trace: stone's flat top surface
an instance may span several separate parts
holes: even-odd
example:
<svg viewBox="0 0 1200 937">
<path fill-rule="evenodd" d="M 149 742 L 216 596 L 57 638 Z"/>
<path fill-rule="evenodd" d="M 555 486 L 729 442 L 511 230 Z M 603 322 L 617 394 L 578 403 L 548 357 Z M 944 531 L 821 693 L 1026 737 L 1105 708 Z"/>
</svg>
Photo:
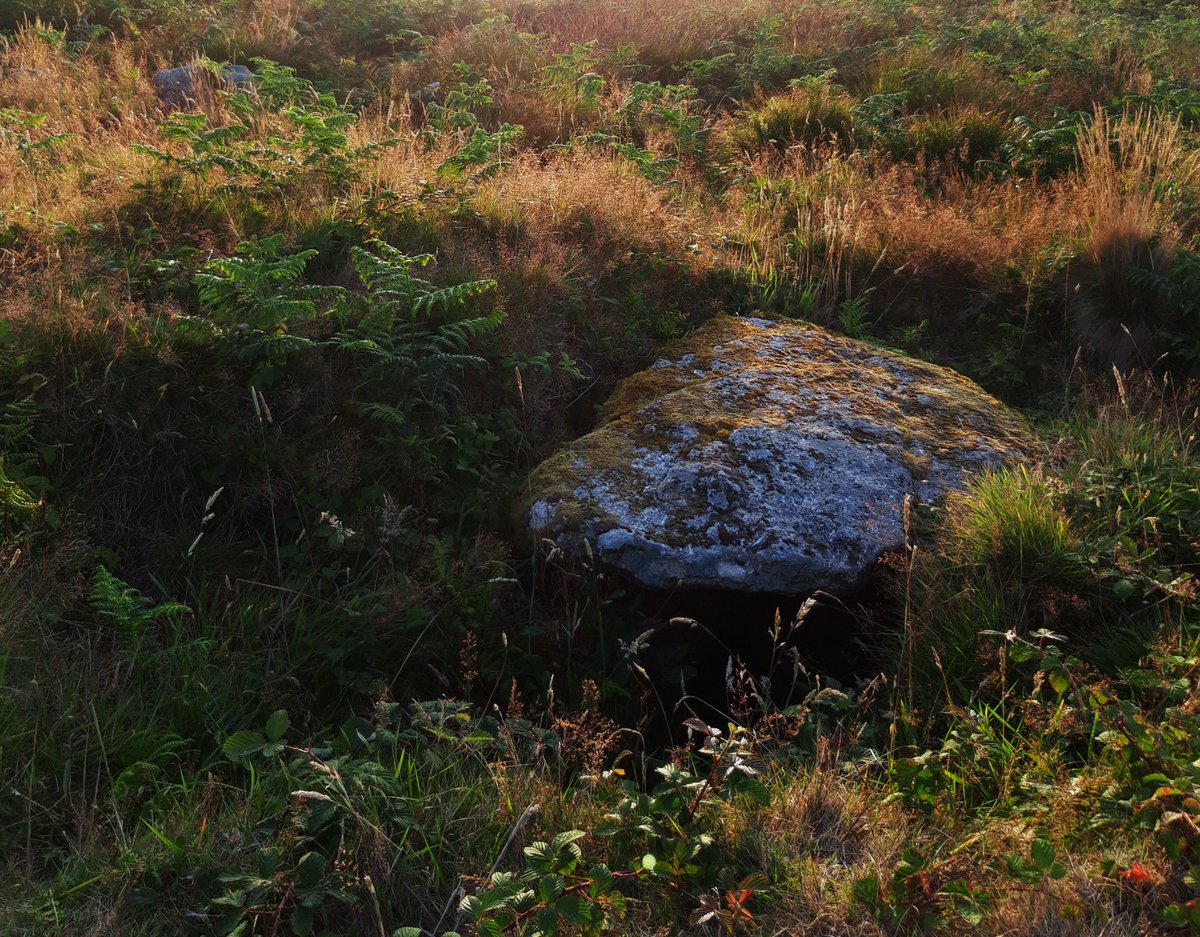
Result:
<svg viewBox="0 0 1200 937">
<path fill-rule="evenodd" d="M 599 427 L 540 466 L 532 473 L 524 523 L 539 536 L 552 538 L 567 554 L 585 556 L 587 541 L 603 562 L 654 588 L 713 588 L 794 595 L 820 590 L 842 593 L 859 585 L 880 553 L 903 546 L 902 504 L 907 493 L 927 503 L 962 485 L 970 472 L 1029 458 L 1037 443 L 1024 419 L 955 371 L 888 352 L 803 323 L 721 317 L 707 324 L 646 370 L 621 383 L 601 412 Z"/>
</svg>

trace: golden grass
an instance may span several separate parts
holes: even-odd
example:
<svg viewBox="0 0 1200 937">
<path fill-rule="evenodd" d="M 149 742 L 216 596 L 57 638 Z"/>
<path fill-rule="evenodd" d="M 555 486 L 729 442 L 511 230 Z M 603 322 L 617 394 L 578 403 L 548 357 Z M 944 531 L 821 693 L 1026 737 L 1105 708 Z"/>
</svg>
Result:
<svg viewBox="0 0 1200 937">
<path fill-rule="evenodd" d="M 911 109 L 935 110 L 957 104 L 975 103 L 991 106 L 1012 97 L 1012 86 L 996 82 L 995 77 L 983 64 L 952 49 L 933 49 L 921 46 L 909 45 L 886 51 L 868 61 L 857 78 L 864 93 L 903 93 L 907 95 L 906 105 Z"/>
<path fill-rule="evenodd" d="M 884 929 L 863 910 L 854 907 L 851 890 L 857 879 L 892 868 L 912 841 L 913 823 L 898 804 L 884 802 L 865 777 L 841 775 L 819 758 L 810 771 L 779 771 L 777 792 L 768 810 L 731 811 L 726 827 L 735 849 L 745 855 L 752 867 L 773 868 L 784 887 L 779 890 L 779 906 L 772 909 L 770 922 L 775 933 L 883 935 Z"/>
<path fill-rule="evenodd" d="M 702 220 L 693 212 L 642 177 L 626 161 L 598 155 L 584 154 L 552 158 L 544 163 L 532 155 L 524 156 L 495 178 L 482 184 L 471 201 L 484 218 L 496 221 L 501 229 L 515 225 L 535 236 L 578 240 L 587 251 L 605 255 L 610 263 L 620 262 L 620 252 L 631 247 L 648 251 L 685 246 Z"/>
<path fill-rule="evenodd" d="M 852 897 L 855 882 L 874 874 L 886 888 L 891 872 L 907 851 L 927 857 L 925 882 L 934 890 L 951 876 L 988 892 L 990 902 L 976 931 L 948 912 L 948 932 L 1003 934 L 1019 937 L 1098 937 L 1103 934 L 1134 934 L 1153 924 L 1153 911 L 1096 884 L 1104 878 L 1098 869 L 1067 860 L 1067 876 L 1032 888 L 1006 882 L 988 870 L 1002 864 L 1006 855 L 1026 855 L 1038 830 L 1035 825 L 1005 816 L 980 823 L 969 837 L 946 817 L 932 824 L 885 794 L 864 771 L 836 771 L 824 742 L 812 767 L 780 770 L 769 810 L 730 808 L 725 818 L 725 829 L 733 849 L 754 867 L 771 869 L 778 880 L 777 902 L 763 921 L 775 933 L 877 936 L 892 932 Z M 1081 820 L 1101 792 L 1085 781 L 1062 793 L 1051 821 Z M 1111 840 L 1111 857 L 1123 867 L 1141 854 L 1135 837 Z M 946 897 L 929 894 L 930 905 L 948 911 Z"/>
<path fill-rule="evenodd" d="M 424 64 L 397 69 L 394 97 L 359 118 L 353 140 L 401 139 L 344 192 L 316 185 L 289 195 L 286 212 L 269 208 L 263 223 L 290 235 L 342 217 L 360 197 L 389 191 L 440 233 L 444 252 L 454 263 L 471 258 L 511 287 L 509 294 L 561 299 L 589 280 L 619 272 L 630 251 L 657 255 L 695 279 L 725 266 L 743 268 L 760 284 L 778 278 L 815 285 L 814 308 L 829 312 L 843 299 L 871 292 L 885 309 L 898 301 L 952 314 L 965 313 L 1007 288 L 1014 269 L 1030 292 L 1045 274 L 1047 257 L 1077 238 L 1086 244 L 1071 286 L 1092 279 L 1117 296 L 1125 280 L 1104 287 L 1107 272 L 1141 262 L 1160 264 L 1190 229 L 1174 196 L 1160 197 L 1138 179 L 1176 180 L 1185 188 L 1197 185 L 1197 163 L 1180 128 L 1148 117 L 1104 118 L 1081 141 L 1082 173 L 1058 183 L 988 181 L 941 164 L 896 165 L 881 157 L 845 156 L 820 143 L 791 147 L 782 155 L 720 153 L 732 171 L 761 179 L 770 193 L 750 195 L 738 185 L 717 189 L 690 169 L 679 169 L 670 188 L 652 185 L 624 161 L 594 154 L 520 156 L 468 197 L 479 228 L 446 227 L 439 201 L 418 203 L 417 195 L 449 151 L 446 141 L 429 150 L 413 133 L 405 84 L 435 76 L 452 81 L 451 63 L 468 60 L 494 82 L 496 104 L 488 119 L 524 124 L 528 144 L 540 145 L 607 121 L 630 81 L 609 63 L 600 67 L 609 82 L 597 113 L 582 113 L 543 86 L 542 69 L 570 42 L 598 39 L 597 50 L 631 43 L 642 48 L 644 61 L 687 59 L 694 44 L 736 34 L 765 15 L 780 14 L 783 34 L 796 52 L 851 45 L 877 38 L 884 27 L 866 15 L 847 24 L 856 3 L 821 4 L 804 0 L 748 0 L 727 7 L 700 0 L 661 4 L 632 0 L 601 6 L 567 2 L 496 7 L 512 18 L 440 33 Z M 145 227 L 206 249 L 225 250 L 257 230 L 235 204 L 208 212 L 222 174 L 188 184 L 196 209 L 185 225 L 145 194 L 159 171 L 134 145 L 167 146 L 156 130 L 162 114 L 150 85 L 145 43 L 118 41 L 73 56 L 30 27 L 0 48 L 0 106 L 48 116 L 38 134 L 75 134 L 47 152 L 23 155 L 13 143 L 0 144 L 0 201 L 22 238 L 0 254 L 0 265 L 17 279 L 34 275 L 62 230 L 96 227 L 123 241 Z M 974 61 L 913 49 L 887 53 L 859 74 L 837 77 L 867 91 L 887 89 L 907 73 L 950 108 L 943 116 L 957 127 L 967 118 L 1003 123 L 990 109 L 998 99 Z M 282 46 L 294 41 L 299 8 L 281 0 L 250 7 L 241 40 Z M 1079 334 L 1094 333 L 1081 292 L 1068 294 Z M 714 147 L 728 146 L 733 120 L 714 111 Z M 218 98 L 204 105 L 213 124 L 234 119 Z M 668 152 L 672 142 L 652 127 L 643 145 Z M 259 120 L 256 133 L 271 134 L 270 120 Z M 723 236 L 733 251 L 713 251 Z M 1099 144 L 1110 136 L 1119 140 L 1115 149 Z"/>
<path fill-rule="evenodd" d="M 1076 193 L 1061 185 L 973 179 L 961 173 L 939 174 L 937 188 L 929 192 L 928 171 L 921 166 L 898 166 L 822 152 L 791 151 L 783 164 L 756 163 L 756 173 L 773 184 L 747 203 L 735 228 L 744 245 L 740 262 L 765 274 L 779 270 L 818 286 L 816 308 L 830 310 L 839 300 L 872 291 L 889 304 L 894 300 L 931 299 L 930 314 L 948 306 L 960 313 L 1004 286 L 1015 269 L 1030 283 L 1042 275 L 1042 261 L 1048 251 L 1075 231 Z"/>
<path fill-rule="evenodd" d="M 140 136 L 153 127 L 159 109 L 146 70 L 130 43 L 116 42 L 105 48 L 104 56 L 84 54 L 71 58 L 61 46 L 51 44 L 37 26 L 29 26 L 19 31 L 14 38 L 0 41 L 0 107 L 13 108 L 46 115 L 56 132 L 69 132 L 90 136 Z"/>
<path fill-rule="evenodd" d="M 1145 112 L 1127 113 L 1114 119 L 1097 109 L 1093 123 L 1079 133 L 1080 172 L 1077 183 L 1083 246 L 1067 298 L 1076 341 L 1120 369 L 1151 362 L 1157 353 L 1153 335 L 1162 313 L 1160 296 L 1130 281 L 1130 271 L 1138 267 L 1162 273 L 1168 268 L 1184 234 L 1187 221 L 1177 216 L 1188 195 L 1200 187 L 1200 152 L 1187 146 L 1178 122 L 1154 118 Z"/>
<path fill-rule="evenodd" d="M 0 254 L 14 272 L 26 265 L 21 259 L 52 251 L 51 242 L 63 228 L 77 231 L 95 223 L 109 228 L 135 185 L 145 180 L 149 159 L 133 150 L 135 144 L 156 142 L 160 113 L 146 70 L 140 65 L 131 46 L 115 42 L 103 58 L 86 54 L 70 57 L 63 48 L 51 44 L 38 29 L 29 26 L 0 47 L 0 108 L 45 118 L 22 141 L 17 134 L 0 135 L 0 205 L 4 205 L 10 223 L 18 225 L 26 236 L 20 248 Z M 58 143 L 38 145 L 61 134 Z"/>
<path fill-rule="evenodd" d="M 1079 133 L 1079 147 L 1082 166 L 1080 181 L 1089 198 L 1093 219 L 1101 215 L 1132 211 L 1143 217 L 1167 220 L 1178 199 L 1166 187 L 1171 183 L 1186 187 L 1200 184 L 1200 152 L 1187 146 L 1179 122 L 1160 119 L 1144 111 L 1126 113 L 1114 118 L 1097 108 L 1094 121 Z"/>
<path fill-rule="evenodd" d="M 1010 267 L 1032 273 L 1042 252 L 1071 226 L 1072 205 L 1053 186 L 1038 190 L 1016 183 L 973 180 L 958 175 L 944 180 L 939 192 L 923 194 L 913 169 L 897 168 L 876 178 L 861 224 L 857 245 L 868 256 L 885 257 L 872 284 L 901 290 L 910 283 L 922 287 L 923 294 L 944 290 L 945 298 L 969 309 L 973 295 L 980 297 L 1000 287 Z"/>
<path fill-rule="evenodd" d="M 721 37 L 733 37 L 765 16 L 793 10 L 800 5 L 796 0 L 739 0 L 726 4 L 716 4 L 708 0 L 681 0 L 668 4 L 645 0 L 616 0 L 604 3 L 572 0 L 533 8 L 502 2 L 495 6 L 510 15 L 520 27 L 529 31 L 548 33 L 561 46 L 595 40 L 601 48 L 614 49 L 624 45 L 635 45 L 641 52 L 640 59 L 650 65 L 668 65 L 703 57 L 712 42 Z"/>
<path fill-rule="evenodd" d="M 579 151 L 543 160 L 527 154 L 478 187 L 467 203 L 478 222 L 471 230 L 447 230 L 441 255 L 443 263 L 498 281 L 498 296 L 509 315 L 498 341 L 511 350 L 539 347 L 557 355 L 577 351 L 581 326 L 622 348 L 630 323 L 631 305 L 635 300 L 645 309 L 668 308 L 683 295 L 695 297 L 695 288 L 687 286 L 720 263 L 710 250 L 686 250 L 710 224 L 699 205 L 647 181 L 625 160 Z M 580 386 L 557 371 L 542 380 L 526 375 L 525 418 L 549 439 L 567 437 L 566 408 L 581 392 Z M 680 313 L 699 317 L 714 310 L 687 305 Z M 634 269 L 643 271 L 637 278 L 637 296 L 625 292 Z M 658 277 L 647 277 L 644 272 L 648 263 L 666 266 Z M 579 321 L 547 311 L 577 308 Z"/>
</svg>

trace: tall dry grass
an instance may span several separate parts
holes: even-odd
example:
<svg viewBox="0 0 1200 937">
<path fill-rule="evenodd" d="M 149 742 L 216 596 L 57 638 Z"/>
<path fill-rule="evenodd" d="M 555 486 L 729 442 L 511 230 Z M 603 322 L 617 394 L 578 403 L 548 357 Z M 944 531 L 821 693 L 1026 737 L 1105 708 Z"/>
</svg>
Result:
<svg viewBox="0 0 1200 937">
<path fill-rule="evenodd" d="M 929 185 L 929 172 L 921 166 L 896 165 L 855 156 L 842 157 L 793 151 L 783 163 L 760 161 L 754 171 L 771 183 L 750 199 L 735 228 L 745 246 L 738 261 L 765 276 L 771 271 L 783 272 L 815 288 L 816 307 L 828 313 L 839 301 L 871 293 L 880 309 L 909 304 L 940 327 L 952 327 L 957 317 L 972 316 L 993 296 L 1010 288 L 1015 273 L 1027 290 L 1045 273 L 1046 257 L 1075 230 L 1076 196 L 1069 186 L 1055 183 L 1032 186 L 1018 182 L 973 178 L 961 172 L 938 175 L 936 188 Z"/>
<path fill-rule="evenodd" d="M 1113 118 L 1097 108 L 1094 121 L 1080 132 L 1078 143 L 1081 167 L 1078 179 L 1078 202 L 1083 222 L 1083 245 L 1072 275 L 1068 299 L 1070 319 L 1076 341 L 1119 369 L 1152 362 L 1158 352 L 1154 336 L 1165 312 L 1160 295 L 1132 281 L 1130 272 L 1139 268 L 1161 273 L 1168 270 L 1186 229 L 1177 216 L 1184 194 L 1200 184 L 1200 152 L 1186 146 L 1179 123 L 1143 112 L 1132 112 Z"/>
<path fill-rule="evenodd" d="M 10 286 L 18 285 L 22 277 L 43 275 L 54 281 L 64 232 L 92 231 L 129 247 L 142 229 L 152 228 L 162 241 L 224 251 L 254 232 L 247 224 L 263 213 L 208 209 L 219 204 L 218 192 L 235 179 L 222 170 L 187 179 L 179 198 L 163 203 L 154 192 L 167 170 L 139 148 L 148 145 L 183 156 L 187 148 L 165 140 L 158 128 L 165 116 L 150 80 L 153 67 L 133 44 L 119 39 L 100 48 L 70 51 L 35 24 L 21 30 L 0 47 L 0 108 L 11 111 L 10 132 L 0 134 L 0 203 L 10 224 L 17 226 L 22 236 L 0 252 L 0 263 L 11 273 Z M 447 152 L 417 144 L 403 107 L 363 114 L 351 132 L 355 144 L 398 139 L 347 193 L 317 184 L 291 194 L 287 208 L 269 221 L 289 235 L 350 211 L 350 203 L 383 188 L 393 187 L 402 197 L 418 190 Z M 219 96 L 206 95 L 196 104 L 212 127 L 243 121 Z M 265 143 L 282 128 L 278 119 L 264 112 L 250 122 L 254 136 Z M 76 253 L 76 279 L 91 275 L 84 254 Z M 22 129 L 18 121 L 41 121 L 31 129 Z"/>
<path fill-rule="evenodd" d="M 748 201 L 731 230 L 739 243 L 737 265 L 750 271 L 756 283 L 770 284 L 779 279 L 800 285 L 806 310 L 795 310 L 819 317 L 830 315 L 839 300 L 851 297 L 859 287 L 859 246 L 864 184 L 852 162 L 830 161 L 827 173 L 813 179 L 804 196 L 798 198 L 766 189 Z"/>
<path fill-rule="evenodd" d="M 714 42 L 724 38 L 732 39 L 763 17 L 779 13 L 789 13 L 802 4 L 796 0 L 739 0 L 726 4 L 716 4 L 708 0 L 682 0 L 668 4 L 645 0 L 617 0 L 601 3 L 573 0 L 537 6 L 504 1 L 495 6 L 528 31 L 548 33 L 561 46 L 595 40 L 599 48 L 614 49 L 631 44 L 640 50 L 640 61 L 652 67 L 664 67 L 703 57 Z"/>
<path fill-rule="evenodd" d="M 134 45 L 114 40 L 100 54 L 88 49 L 73 54 L 35 23 L 0 41 L 0 110 L 7 111 L 6 132 L 0 129 L 0 229 L 7 227 L 7 236 L 0 244 L 0 319 L 15 320 L 32 318 L 73 329 L 129 317 L 129 296 L 103 268 L 101 257 L 78 242 L 82 232 L 117 231 L 117 238 L 132 241 L 134 228 L 120 220 L 137 197 L 136 188 L 148 179 L 149 159 L 135 150 L 136 145 L 155 141 L 160 114 L 147 71 Z"/>
<path fill-rule="evenodd" d="M 447 253 L 485 257 L 503 279 L 525 270 L 539 295 L 563 297 L 584 281 L 619 270 L 623 250 L 657 254 L 699 278 L 724 263 L 742 266 L 758 284 L 786 280 L 811 288 L 806 301 L 825 311 L 870 289 L 883 311 L 898 303 L 927 311 L 940 325 L 952 324 L 1006 290 L 1015 269 L 1027 285 L 1045 274 L 1045 256 L 1072 236 L 1085 240 L 1066 295 L 1077 340 L 1122 363 L 1147 354 L 1156 311 L 1153 300 L 1130 288 L 1125 271 L 1139 265 L 1162 269 L 1186 231 L 1166 182 L 1195 185 L 1196 169 L 1180 127 L 1146 116 L 1099 120 L 1081 141 L 1083 169 L 1076 182 L 1019 184 L 975 178 L 967 171 L 829 153 L 818 142 L 775 155 L 718 153 L 733 176 L 744 174 L 791 193 L 785 198 L 750 196 L 738 185 L 721 188 L 680 169 L 671 189 L 656 187 L 607 157 L 523 156 L 470 197 L 490 244 L 480 249 L 475 230 L 445 223 L 442 203 L 417 198 L 448 151 L 445 144 L 430 149 L 413 134 L 404 94 L 359 117 L 354 141 L 401 138 L 346 191 L 314 185 L 289 197 L 286 211 L 177 218 L 145 195 L 158 170 L 136 144 L 162 145 L 145 43 L 119 41 L 71 55 L 30 26 L 0 48 L 0 106 L 48 116 L 39 133 L 75 135 L 45 152 L 24 155 L 12 141 L 0 144 L 0 198 L 25 234 L 0 260 L 13 277 L 29 276 L 55 248 L 55 232 L 98 226 L 120 240 L 148 227 L 206 250 L 226 251 L 261 223 L 291 235 L 346 216 L 354 202 L 387 191 L 444 238 Z M 856 0 L 829 5 L 803 0 L 746 0 L 727 7 L 700 0 L 661 4 L 630 0 L 599 6 L 566 0 L 543 5 L 499 4 L 511 19 L 443 30 L 420 68 L 397 69 L 396 87 L 467 60 L 494 80 L 496 105 L 488 120 L 521 123 L 535 147 L 611 120 L 628 78 L 605 60 L 606 96 L 594 114 L 579 113 L 542 85 L 542 70 L 569 42 L 596 39 L 598 51 L 630 43 L 642 49 L 642 62 L 687 60 L 697 43 L 733 39 L 763 17 L 778 14 L 785 48 L 814 52 L 870 40 L 908 20 L 887 21 Z M 916 86 L 933 107 L 971 108 L 1009 98 L 989 92 L 977 62 L 916 47 L 873 57 L 855 82 L 864 92 Z M 281 0 L 249 7 L 242 40 L 282 46 L 293 40 L 300 7 Z M 217 172 L 192 193 L 205 204 L 226 180 Z M 213 123 L 235 119 L 216 99 L 203 105 Z M 721 258 L 708 246 L 722 236 L 741 247 Z M 716 145 L 730 122 L 713 111 Z M 270 120 L 260 120 L 259 133 L 271 134 Z"/>
<path fill-rule="evenodd" d="M 590 293 L 599 281 L 624 279 L 626 272 L 648 262 L 671 265 L 659 282 L 639 284 L 644 298 L 650 300 L 658 288 L 667 288 L 678 273 L 700 277 L 718 261 L 711 251 L 697 247 L 710 223 L 700 205 L 646 181 L 628 162 L 598 154 L 576 153 L 543 161 L 528 154 L 479 187 L 469 200 L 495 255 L 484 267 L 503 282 L 523 270 L 531 283 L 541 284 L 547 297 Z M 593 324 L 600 324 L 608 317 L 602 308 L 592 311 Z M 542 310 L 535 306 L 517 313 L 537 318 Z M 623 314 L 620 305 L 612 305 L 612 316 Z"/>
<path fill-rule="evenodd" d="M 491 180 L 482 183 L 471 202 L 480 213 L 503 228 L 518 226 L 524 233 L 557 239 L 576 239 L 589 251 L 606 254 L 609 263 L 619 262 L 622 252 L 632 248 L 648 251 L 685 246 L 703 220 L 693 206 L 640 176 L 629 162 L 601 155 L 582 153 L 543 160 L 527 154 Z"/>
</svg>

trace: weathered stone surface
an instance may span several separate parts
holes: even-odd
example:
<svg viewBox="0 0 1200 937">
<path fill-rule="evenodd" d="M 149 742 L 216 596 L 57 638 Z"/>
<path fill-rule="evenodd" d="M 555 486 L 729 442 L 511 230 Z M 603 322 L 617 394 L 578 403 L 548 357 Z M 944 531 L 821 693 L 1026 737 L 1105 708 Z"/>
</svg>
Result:
<svg viewBox="0 0 1200 937">
<path fill-rule="evenodd" d="M 252 87 L 255 75 L 244 65 L 221 65 L 215 76 L 202 65 L 193 64 L 157 71 L 152 78 L 156 94 L 163 103 L 176 107 L 183 107 L 203 96 L 214 82 L 222 81 L 229 87 Z"/>
<path fill-rule="evenodd" d="M 962 484 L 970 472 L 1027 458 L 1036 444 L 1025 420 L 954 371 L 901 356 L 802 323 L 723 318 L 710 322 L 648 369 L 622 383 L 602 411 L 599 427 L 537 468 L 531 478 L 523 520 L 536 535 L 552 539 L 566 554 L 581 556 L 588 550 L 645 585 L 658 588 L 714 588 L 797 596 L 819 590 L 843 593 L 859 585 L 880 553 L 902 546 L 904 495 L 929 503 Z"/>
</svg>

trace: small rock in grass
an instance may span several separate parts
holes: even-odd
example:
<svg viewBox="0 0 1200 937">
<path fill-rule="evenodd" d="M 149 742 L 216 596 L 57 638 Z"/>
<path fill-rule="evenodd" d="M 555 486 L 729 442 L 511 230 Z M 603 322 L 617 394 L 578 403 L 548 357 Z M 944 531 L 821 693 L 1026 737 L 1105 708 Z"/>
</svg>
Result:
<svg viewBox="0 0 1200 937">
<path fill-rule="evenodd" d="M 242 65 L 222 65 L 213 72 L 201 64 L 193 63 L 188 65 L 158 71 L 152 79 L 156 94 L 162 103 L 174 107 L 185 107 L 204 97 L 215 81 L 232 88 L 248 88 L 253 86 L 255 76 L 250 69 Z"/>
</svg>

